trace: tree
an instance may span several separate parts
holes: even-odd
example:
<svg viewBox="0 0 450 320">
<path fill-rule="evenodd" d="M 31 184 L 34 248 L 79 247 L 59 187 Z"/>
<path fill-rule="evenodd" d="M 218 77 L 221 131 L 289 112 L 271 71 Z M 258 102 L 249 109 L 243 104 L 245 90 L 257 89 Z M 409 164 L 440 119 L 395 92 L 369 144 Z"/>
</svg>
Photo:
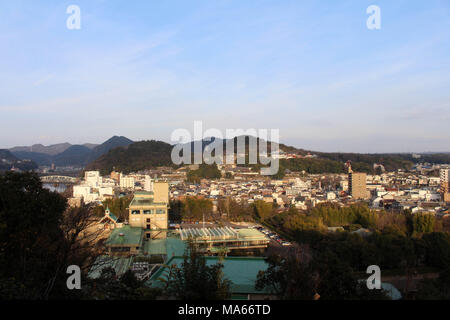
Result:
<svg viewBox="0 0 450 320">
<path fill-rule="evenodd" d="M 255 287 L 256 290 L 263 290 L 265 289 L 282 300 L 312 300 L 316 292 L 314 280 L 315 276 L 310 264 L 307 264 L 301 261 L 298 256 L 291 255 L 283 258 L 279 255 L 273 255 L 268 258 L 269 267 L 264 271 L 259 271 Z"/>
<path fill-rule="evenodd" d="M 418 290 L 416 298 L 420 300 L 450 300 L 450 267 L 448 267 L 441 272 L 438 279 L 425 279 L 420 282 L 418 286 Z"/>
<path fill-rule="evenodd" d="M 359 281 L 348 264 L 344 262 L 330 251 L 314 256 L 311 261 L 306 262 L 298 257 L 289 256 L 282 258 L 279 256 L 272 257 L 268 260 L 269 266 L 267 270 L 259 272 L 256 287 L 257 290 L 267 289 L 281 299 L 300 300 L 311 300 L 315 299 L 328 300 L 332 300 L 389 299 L 383 290 L 369 290 L 364 281 Z"/>
<path fill-rule="evenodd" d="M 435 221 L 435 219 L 433 215 L 429 214 L 426 214 L 418 213 L 413 216 L 413 233 L 416 234 L 428 233 L 433 232 Z"/>
<path fill-rule="evenodd" d="M 190 241 L 189 242 L 184 255 L 184 260 L 180 267 L 176 266 L 172 268 L 167 281 L 167 290 L 166 294 L 170 297 L 183 300 L 221 300 L 228 299 L 231 295 L 230 287 L 232 282 L 224 278 L 223 271 L 223 264 L 220 262 L 212 266 L 208 266 L 205 258 L 199 252 L 194 242 Z"/>
<path fill-rule="evenodd" d="M 257 218 L 261 219 L 263 221 L 271 215 L 273 207 L 273 205 L 272 203 L 268 203 L 261 200 L 258 200 L 254 202 L 253 206 L 254 212 Z"/>
<path fill-rule="evenodd" d="M 39 177 L 34 173 L 18 173 L 8 172 L 0 176 L 0 284 L 0 298 L 7 299 L 49 299 L 53 298 L 64 299 L 80 298 L 79 290 L 68 290 L 66 284 L 67 277 L 66 270 L 69 265 L 79 265 L 84 271 L 89 268 L 90 259 L 95 259 L 94 244 L 96 236 L 95 232 L 87 232 L 93 221 L 90 217 L 90 213 L 86 208 L 72 209 L 66 210 L 66 200 L 58 194 L 43 188 Z"/>
</svg>

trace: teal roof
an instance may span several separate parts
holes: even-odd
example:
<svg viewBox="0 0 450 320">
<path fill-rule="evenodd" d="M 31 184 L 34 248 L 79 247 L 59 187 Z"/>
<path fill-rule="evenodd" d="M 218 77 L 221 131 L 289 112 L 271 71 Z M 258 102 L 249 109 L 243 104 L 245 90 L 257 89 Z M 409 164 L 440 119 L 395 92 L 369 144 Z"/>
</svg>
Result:
<svg viewBox="0 0 450 320">
<path fill-rule="evenodd" d="M 112 219 L 116 222 L 117 222 L 118 218 L 112 213 L 110 211 L 109 215 L 111 218 Z"/>
<path fill-rule="evenodd" d="M 224 266 L 223 271 L 224 277 L 232 282 L 231 288 L 232 294 L 268 293 L 266 291 L 257 291 L 255 288 L 258 272 L 267 270 L 268 265 L 264 258 L 238 257 L 225 257 L 222 262 Z M 150 279 L 151 285 L 156 286 L 156 287 L 162 283 L 158 280 L 166 269 L 166 267 L 161 267 Z M 174 265 L 180 266 L 184 262 L 183 257 L 173 257 L 165 264 L 169 266 Z M 219 262 L 220 257 L 205 257 L 207 265 L 213 265 Z"/>
<path fill-rule="evenodd" d="M 105 243 L 107 245 L 132 245 L 141 246 L 143 237 L 143 228 L 134 228 L 127 225 L 123 226 L 125 227 L 114 229 Z"/>
<path fill-rule="evenodd" d="M 186 246 L 186 242 L 178 238 L 169 236 L 168 238 L 164 239 L 152 239 L 144 242 L 143 252 L 151 255 L 156 254 L 160 254 L 167 255 L 168 259 L 169 259 L 175 256 L 183 256 Z"/>
</svg>

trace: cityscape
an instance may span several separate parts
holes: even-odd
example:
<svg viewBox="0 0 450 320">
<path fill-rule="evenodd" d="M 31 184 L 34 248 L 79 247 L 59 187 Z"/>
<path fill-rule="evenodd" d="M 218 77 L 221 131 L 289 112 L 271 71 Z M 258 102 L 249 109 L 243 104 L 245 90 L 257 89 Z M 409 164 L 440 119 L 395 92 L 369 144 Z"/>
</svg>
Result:
<svg viewBox="0 0 450 320">
<path fill-rule="evenodd" d="M 163 300 L 169 312 L 183 317 L 220 318 L 233 315 L 279 318 L 278 312 L 293 301 L 318 301 L 304 306 L 315 308 L 322 301 L 417 301 L 450 299 L 450 76 L 450 5 L 442 1 L 377 1 L 236 1 L 160 2 L 86 1 L 53 3 L 45 0 L 1 3 L 0 14 L 0 64 L 0 300 L 139 301 L 159 309 Z M 291 304 L 297 312 L 301 305 Z"/>
</svg>

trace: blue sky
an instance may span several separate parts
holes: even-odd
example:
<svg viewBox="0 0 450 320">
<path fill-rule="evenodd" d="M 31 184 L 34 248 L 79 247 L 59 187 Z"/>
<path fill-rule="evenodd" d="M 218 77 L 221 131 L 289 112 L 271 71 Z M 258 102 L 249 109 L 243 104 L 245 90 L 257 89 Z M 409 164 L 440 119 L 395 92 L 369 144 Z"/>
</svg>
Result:
<svg viewBox="0 0 450 320">
<path fill-rule="evenodd" d="M 193 129 L 194 120 L 202 120 L 205 128 L 280 129 L 281 142 L 307 149 L 325 151 L 390 152 L 450 151 L 450 2 L 446 0 L 412 1 L 393 0 L 252 1 L 206 1 L 98 1 L 37 1 L 3 0 L 0 5 L 0 148 L 39 143 L 100 143 L 113 135 L 124 135 L 134 140 L 155 139 L 170 142 L 170 134 L 177 128 Z M 366 9 L 371 3 L 381 7 L 381 30 L 368 30 Z M 81 10 L 81 30 L 66 29 L 67 6 L 77 4 Z"/>
</svg>

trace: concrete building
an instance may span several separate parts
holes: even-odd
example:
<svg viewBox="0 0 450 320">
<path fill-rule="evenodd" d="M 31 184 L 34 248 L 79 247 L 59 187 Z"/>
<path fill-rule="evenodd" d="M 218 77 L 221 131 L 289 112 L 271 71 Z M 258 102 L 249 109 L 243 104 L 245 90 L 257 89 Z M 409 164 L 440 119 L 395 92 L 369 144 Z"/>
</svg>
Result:
<svg viewBox="0 0 450 320">
<path fill-rule="evenodd" d="M 120 188 L 125 189 L 134 189 L 135 185 L 135 180 L 133 177 L 129 177 L 122 174 L 120 174 L 120 183 L 119 181 Z"/>
<path fill-rule="evenodd" d="M 450 169 L 446 168 L 440 170 L 440 191 L 442 196 L 442 200 L 445 202 L 450 202 Z"/>
<path fill-rule="evenodd" d="M 144 229 L 146 238 L 151 238 L 151 230 L 164 230 L 168 229 L 168 182 L 154 182 L 153 187 L 153 191 L 142 191 L 136 192 L 134 197 L 129 206 L 129 226 L 139 228 Z"/>
<path fill-rule="evenodd" d="M 348 190 L 353 199 L 368 199 L 370 198 L 370 194 L 368 190 L 367 189 L 366 183 L 367 177 L 366 173 L 357 173 L 352 171 L 351 166 L 352 165 L 348 165 Z"/>
<path fill-rule="evenodd" d="M 102 178 L 99 171 L 86 171 L 85 174 L 85 178 L 84 178 L 86 185 L 91 186 L 89 187 L 97 188 L 101 186 L 102 186 Z"/>
</svg>

